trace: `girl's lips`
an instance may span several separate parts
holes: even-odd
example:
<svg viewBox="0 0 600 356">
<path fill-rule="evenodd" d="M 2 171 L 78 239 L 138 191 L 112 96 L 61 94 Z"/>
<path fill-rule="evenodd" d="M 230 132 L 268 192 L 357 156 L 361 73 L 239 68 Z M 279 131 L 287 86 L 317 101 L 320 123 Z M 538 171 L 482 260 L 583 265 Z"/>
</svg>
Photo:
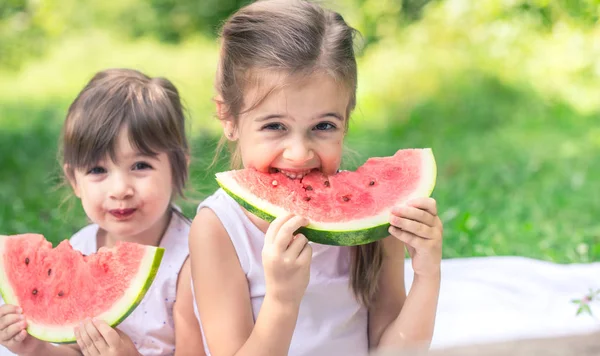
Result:
<svg viewBox="0 0 600 356">
<path fill-rule="evenodd" d="M 133 213 L 137 210 L 134 208 L 129 208 L 127 209 L 114 209 L 109 211 L 109 213 L 119 220 L 124 220 L 128 218 L 133 215 Z"/>
</svg>

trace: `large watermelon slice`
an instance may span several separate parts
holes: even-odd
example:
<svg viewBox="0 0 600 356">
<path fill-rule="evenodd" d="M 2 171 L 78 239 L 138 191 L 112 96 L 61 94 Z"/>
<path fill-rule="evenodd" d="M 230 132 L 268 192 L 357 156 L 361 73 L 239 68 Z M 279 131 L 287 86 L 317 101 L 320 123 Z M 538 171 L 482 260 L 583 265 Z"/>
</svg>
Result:
<svg viewBox="0 0 600 356">
<path fill-rule="evenodd" d="M 215 174 L 220 186 L 231 196 L 252 213 L 268 221 L 290 212 L 308 218 L 311 224 L 300 230 L 309 240 L 323 244 L 336 245 L 357 245 L 369 243 L 388 236 L 390 210 L 393 206 L 404 203 L 413 198 L 430 196 L 436 181 L 436 165 L 432 149 L 405 149 L 397 151 L 394 156 L 379 158 L 371 158 L 355 171 L 343 171 L 331 176 L 326 176 L 316 170 L 300 179 L 292 179 L 280 172 L 272 173 L 264 173 L 251 169 L 234 170 Z"/>
<path fill-rule="evenodd" d="M 163 256 L 165 249 L 121 241 L 112 248 L 101 248 L 97 253 L 85 256 L 72 248 L 68 240 L 63 241 L 55 248 L 40 234 L 25 234 L 11 236 L 0 236 L 0 292 L 6 304 L 20 305 L 28 322 L 27 332 L 36 338 L 55 343 L 69 343 L 75 341 L 74 327 L 87 317 L 95 317 L 115 326 L 127 317 L 141 301 L 154 279 Z"/>
</svg>

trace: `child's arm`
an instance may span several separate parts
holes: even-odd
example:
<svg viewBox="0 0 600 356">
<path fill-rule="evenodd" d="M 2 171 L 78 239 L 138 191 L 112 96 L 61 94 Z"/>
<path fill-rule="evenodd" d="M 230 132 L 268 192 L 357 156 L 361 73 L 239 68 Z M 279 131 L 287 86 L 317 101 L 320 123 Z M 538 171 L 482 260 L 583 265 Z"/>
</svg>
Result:
<svg viewBox="0 0 600 356">
<path fill-rule="evenodd" d="M 415 200 L 410 207 L 404 207 L 393 210 L 391 236 L 383 240 L 384 254 L 382 269 L 378 285 L 379 291 L 373 305 L 369 311 L 369 335 L 371 347 L 376 348 L 394 347 L 398 348 L 411 347 L 428 347 L 432 339 L 440 287 L 440 272 L 442 237 L 442 224 L 438 217 L 435 200 L 428 198 Z M 413 283 L 407 297 L 404 284 L 404 262 L 405 246 L 412 258 L 413 268 L 415 272 Z"/>
<path fill-rule="evenodd" d="M 178 277 L 176 301 L 173 308 L 173 315 L 175 327 L 175 356 L 205 356 L 201 331 L 199 324 L 194 312 L 193 303 L 193 296 L 191 288 L 191 278 L 190 261 L 188 257 L 183 265 Z"/>
<path fill-rule="evenodd" d="M 265 248 L 263 248 L 263 260 L 267 290 L 256 323 L 254 323 L 248 283 L 228 234 L 214 212 L 209 209 L 201 209 L 193 222 L 189 238 L 192 273 L 196 299 L 208 348 L 213 356 L 228 355 L 287 355 L 298 315 L 300 302 L 308 281 L 312 251 L 305 237 L 298 235 L 292 242 L 292 233 L 307 222 L 302 219 L 287 217 L 275 220 L 271 225 L 265 237 Z M 282 266 L 283 256 L 287 256 L 287 264 Z"/>
</svg>

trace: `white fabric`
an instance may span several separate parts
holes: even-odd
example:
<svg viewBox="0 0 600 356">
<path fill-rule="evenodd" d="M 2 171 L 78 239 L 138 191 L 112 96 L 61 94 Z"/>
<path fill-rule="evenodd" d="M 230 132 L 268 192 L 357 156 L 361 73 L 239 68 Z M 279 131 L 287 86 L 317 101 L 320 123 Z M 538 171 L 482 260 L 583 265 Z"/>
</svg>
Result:
<svg viewBox="0 0 600 356">
<path fill-rule="evenodd" d="M 349 285 L 350 248 L 313 244 L 313 255 L 310 274 L 310 281 L 302 302 L 294 334 L 291 343 L 289 355 L 329 356 L 334 355 L 367 355 L 367 311 L 355 299 Z M 264 241 L 264 233 L 257 228 L 244 213 L 241 207 L 221 189 L 205 200 L 197 209 L 207 207 L 214 211 L 223 224 L 229 235 L 236 250 L 242 268 L 248 280 L 252 307 L 255 321 L 259 313 L 265 293 L 265 284 L 261 253 Z"/>
<path fill-rule="evenodd" d="M 187 240 L 190 228 L 189 224 L 176 214 L 174 214 L 159 246 L 165 248 L 163 259 L 154 281 L 141 303 L 117 328 L 121 330 L 130 337 L 141 354 L 145 356 L 173 355 L 175 348 L 175 335 L 172 311 L 176 296 L 177 278 L 181 268 L 189 253 Z M 75 234 L 70 240 L 72 247 L 86 255 L 97 252 L 96 234 L 99 226 L 94 224 L 85 227 Z M 0 346 L 0 356 L 11 355 L 4 347 Z"/>
<path fill-rule="evenodd" d="M 442 262 L 442 279 L 440 297 L 432 348 L 436 348 L 540 337 L 552 337 L 596 331 L 600 330 L 600 306 L 593 304 L 592 311 L 596 318 L 585 315 L 576 316 L 577 306 L 571 303 L 571 299 L 580 299 L 592 288 L 600 288 L 600 263 L 584 264 L 557 264 L 520 257 L 482 257 L 476 258 L 449 259 Z M 411 285 L 413 274 L 411 264 L 407 260 L 406 267 L 407 286 Z"/>
</svg>

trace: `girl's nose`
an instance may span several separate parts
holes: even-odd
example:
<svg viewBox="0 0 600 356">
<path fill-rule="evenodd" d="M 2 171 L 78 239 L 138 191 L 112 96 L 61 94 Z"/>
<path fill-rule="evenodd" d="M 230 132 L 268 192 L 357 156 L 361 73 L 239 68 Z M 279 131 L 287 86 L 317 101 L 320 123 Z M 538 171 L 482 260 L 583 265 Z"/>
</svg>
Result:
<svg viewBox="0 0 600 356">
<path fill-rule="evenodd" d="M 290 142 L 285 149 L 283 153 L 283 158 L 288 161 L 300 164 L 312 160 L 314 157 L 314 152 L 310 144 L 301 139 L 297 139 Z"/>
<path fill-rule="evenodd" d="M 110 197 L 119 200 L 123 200 L 132 196 L 133 194 L 133 188 L 128 179 L 121 174 L 115 174 L 111 180 L 110 185 L 111 183 L 110 190 Z"/>
</svg>

